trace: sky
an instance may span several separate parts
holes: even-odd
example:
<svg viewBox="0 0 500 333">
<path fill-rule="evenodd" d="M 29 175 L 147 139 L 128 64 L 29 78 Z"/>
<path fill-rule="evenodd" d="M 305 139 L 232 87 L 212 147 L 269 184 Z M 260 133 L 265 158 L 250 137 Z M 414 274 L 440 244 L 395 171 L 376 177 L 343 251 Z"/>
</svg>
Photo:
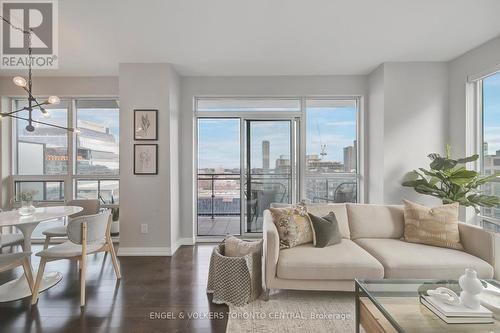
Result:
<svg viewBox="0 0 500 333">
<path fill-rule="evenodd" d="M 500 73 L 488 77 L 483 80 L 483 110 L 484 132 L 484 142 L 488 142 L 488 154 L 493 156 L 500 147 Z"/>
<path fill-rule="evenodd" d="M 306 150 L 306 155 L 319 155 L 321 151 L 321 145 L 327 145 L 327 154 L 322 160 L 343 162 L 343 147 L 352 146 L 356 136 L 356 107 L 307 107 Z M 222 168 L 226 169 L 239 168 L 240 164 L 240 147 L 239 138 L 240 124 L 238 119 L 199 119 L 198 124 L 198 165 L 199 169 L 210 168 Z M 252 168 L 262 168 L 262 141 L 266 140 L 270 141 L 270 167 L 274 168 L 276 159 L 281 155 L 290 156 L 290 121 L 271 121 L 267 122 L 252 122 L 251 129 L 252 136 L 251 147 Z"/>
</svg>

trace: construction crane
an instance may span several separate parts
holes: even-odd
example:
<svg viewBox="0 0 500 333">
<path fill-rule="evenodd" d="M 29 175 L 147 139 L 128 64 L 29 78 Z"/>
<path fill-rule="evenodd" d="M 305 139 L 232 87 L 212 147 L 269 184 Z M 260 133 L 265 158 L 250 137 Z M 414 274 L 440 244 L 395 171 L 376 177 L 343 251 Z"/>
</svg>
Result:
<svg viewBox="0 0 500 333">
<path fill-rule="evenodd" d="M 323 144 L 322 140 L 321 133 L 318 121 L 316 121 L 316 125 L 318 133 L 318 134 L 320 141 L 320 155 L 322 160 L 323 158 L 323 157 L 327 156 L 327 145 L 325 144 Z"/>
</svg>

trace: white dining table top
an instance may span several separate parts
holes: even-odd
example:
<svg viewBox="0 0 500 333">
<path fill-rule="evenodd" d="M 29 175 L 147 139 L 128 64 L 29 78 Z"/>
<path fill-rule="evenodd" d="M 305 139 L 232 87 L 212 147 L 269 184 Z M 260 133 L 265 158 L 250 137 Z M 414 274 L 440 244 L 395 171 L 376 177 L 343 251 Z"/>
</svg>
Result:
<svg viewBox="0 0 500 333">
<path fill-rule="evenodd" d="M 41 222 L 57 218 L 65 217 L 82 211 L 83 207 L 73 206 L 52 206 L 48 207 L 38 207 L 32 215 L 27 216 L 23 216 L 19 214 L 18 210 L 0 212 L 0 227 L 13 226 L 24 224 L 40 223 Z"/>
</svg>

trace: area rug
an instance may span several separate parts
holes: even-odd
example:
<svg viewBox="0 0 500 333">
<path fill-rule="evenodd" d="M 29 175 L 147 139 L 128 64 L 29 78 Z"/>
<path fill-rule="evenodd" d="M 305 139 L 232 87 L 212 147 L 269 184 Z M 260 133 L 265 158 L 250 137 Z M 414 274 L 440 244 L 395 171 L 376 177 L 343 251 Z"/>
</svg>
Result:
<svg viewBox="0 0 500 333">
<path fill-rule="evenodd" d="M 260 299 L 241 307 L 230 306 L 226 333 L 257 332 L 271 332 L 276 333 L 287 332 L 313 333 L 326 332 L 338 332 L 344 333 L 355 332 L 355 318 L 354 293 L 305 291 L 282 291 L 271 293 L 268 301 Z"/>
</svg>

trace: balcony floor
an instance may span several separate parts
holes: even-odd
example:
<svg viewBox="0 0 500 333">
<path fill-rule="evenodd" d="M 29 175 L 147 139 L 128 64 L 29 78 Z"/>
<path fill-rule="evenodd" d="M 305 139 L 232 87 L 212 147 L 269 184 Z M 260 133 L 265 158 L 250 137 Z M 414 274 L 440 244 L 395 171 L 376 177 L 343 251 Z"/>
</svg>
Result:
<svg viewBox="0 0 500 333">
<path fill-rule="evenodd" d="M 236 235 L 240 234 L 240 216 L 215 216 L 213 220 L 210 216 L 198 216 L 198 236 L 223 236 L 229 234 Z"/>
</svg>

